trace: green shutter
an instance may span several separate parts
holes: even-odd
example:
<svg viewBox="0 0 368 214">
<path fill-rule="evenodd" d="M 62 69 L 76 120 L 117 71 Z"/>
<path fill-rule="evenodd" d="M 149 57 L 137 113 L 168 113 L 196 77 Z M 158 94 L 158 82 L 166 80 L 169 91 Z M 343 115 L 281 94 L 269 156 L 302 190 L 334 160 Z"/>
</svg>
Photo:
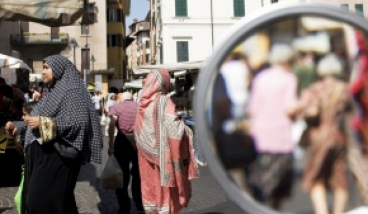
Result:
<svg viewBox="0 0 368 214">
<path fill-rule="evenodd" d="M 234 6 L 234 17 L 244 17 L 245 15 L 245 7 L 244 0 L 233 0 Z"/>
<path fill-rule="evenodd" d="M 355 9 L 356 13 L 362 16 L 364 16 L 364 13 L 363 4 L 355 4 Z"/>
<path fill-rule="evenodd" d="M 187 17 L 187 0 L 175 0 L 175 13 L 176 17 Z"/>
<path fill-rule="evenodd" d="M 189 55 L 188 46 L 188 42 L 186 41 L 178 41 L 177 44 L 177 62 L 189 61 Z"/>
<path fill-rule="evenodd" d="M 340 6 L 342 9 L 349 10 L 349 5 L 347 4 L 341 4 Z"/>
</svg>

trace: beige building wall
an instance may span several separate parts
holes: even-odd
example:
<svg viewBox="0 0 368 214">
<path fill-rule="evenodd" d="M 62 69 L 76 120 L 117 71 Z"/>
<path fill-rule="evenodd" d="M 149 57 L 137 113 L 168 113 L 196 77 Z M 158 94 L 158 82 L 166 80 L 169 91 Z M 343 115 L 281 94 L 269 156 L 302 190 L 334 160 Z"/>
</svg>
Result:
<svg viewBox="0 0 368 214">
<path fill-rule="evenodd" d="M 138 41 L 134 40 L 131 45 L 131 50 L 132 64 L 132 68 L 137 67 L 138 65 L 137 53 L 138 49 L 137 42 Z"/>
<path fill-rule="evenodd" d="M 19 22 L 1 21 L 0 24 L 0 53 L 3 54 L 12 56 L 16 57 L 20 57 L 18 55 L 13 52 L 10 44 L 10 36 L 13 34 L 15 34 L 19 33 Z"/>
<path fill-rule="evenodd" d="M 107 57 L 106 24 L 106 6 L 105 2 L 100 0 L 101 1 L 96 1 L 97 22 L 89 25 L 89 35 L 82 35 L 81 25 L 78 23 L 72 26 L 60 27 L 59 33 L 67 33 L 69 36 L 69 38 L 75 38 L 76 42 L 77 42 L 79 47 L 75 47 L 75 56 L 76 62 L 75 62 L 77 69 L 81 70 L 81 56 L 82 50 L 86 45 L 88 43 L 90 51 L 90 58 L 93 54 L 96 60 L 93 64 L 94 70 L 104 70 L 108 69 Z M 49 27 L 35 23 L 30 23 L 29 28 L 30 32 L 35 33 L 50 33 L 51 31 L 50 27 Z M 74 57 L 73 48 L 69 45 L 62 50 L 55 53 L 63 55 L 73 62 Z M 39 65 L 38 61 L 40 61 L 39 56 L 35 62 L 35 71 L 38 72 L 43 69 Z M 92 69 L 92 62 L 90 62 L 90 69 Z M 49 48 L 53 48 L 51 44 Z M 41 53 L 36 55 L 43 55 Z"/>
</svg>

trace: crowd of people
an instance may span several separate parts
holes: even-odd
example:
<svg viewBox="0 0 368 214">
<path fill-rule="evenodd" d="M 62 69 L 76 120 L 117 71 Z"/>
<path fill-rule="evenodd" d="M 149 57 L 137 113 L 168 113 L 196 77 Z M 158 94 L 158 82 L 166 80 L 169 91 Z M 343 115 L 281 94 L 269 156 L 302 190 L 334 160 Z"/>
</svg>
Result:
<svg viewBox="0 0 368 214">
<path fill-rule="evenodd" d="M 366 104 L 363 100 L 365 95 L 367 64 L 367 53 L 365 38 L 360 32 L 356 32 L 359 50 L 354 71 L 349 72 L 344 70 L 346 61 L 337 54 L 332 52 L 317 56 L 312 52 L 298 52 L 287 44 L 279 43 L 272 43 L 268 58 L 259 70 L 252 68 L 247 61 L 247 56 L 236 48 L 221 68 L 214 87 L 212 121 L 217 149 L 217 153 L 237 184 L 250 192 L 257 201 L 268 203 L 276 210 L 280 210 L 284 199 L 291 196 L 295 175 L 294 170 L 295 150 L 299 145 L 307 150 L 306 162 L 301 183 L 304 190 L 309 193 L 316 214 L 328 214 L 327 191 L 332 190 L 334 194 L 333 213 L 343 213 L 346 208 L 349 195 L 347 178 L 349 165 L 348 158 L 348 149 L 351 141 L 356 141 L 361 147 L 361 155 L 366 157 L 365 118 Z M 293 142 L 292 131 L 296 121 L 304 121 L 306 125 L 304 132 L 298 142 Z M 347 73 L 358 73 L 350 79 L 345 78 Z M 243 131 L 240 138 L 238 133 L 239 129 Z M 354 139 L 348 134 L 354 132 Z M 248 126 L 243 126 L 245 120 Z M 238 168 L 242 172 L 240 177 Z"/>
<path fill-rule="evenodd" d="M 20 213 L 56 213 L 65 214 L 78 213 L 74 191 L 81 165 L 91 162 L 102 163 L 103 132 L 108 136 L 108 155 L 114 155 L 124 174 L 124 184 L 122 188 L 117 188 L 116 193 L 119 205 L 119 213 L 128 213 L 131 209 L 130 199 L 128 195 L 128 188 L 131 177 L 133 200 L 138 211 L 151 214 L 166 213 L 175 214 L 188 204 L 191 194 L 190 180 L 199 176 L 193 149 L 193 133 L 178 115 L 174 104 L 166 93 L 169 93 L 170 75 L 166 70 L 154 70 L 148 74 L 138 102 L 134 100 L 130 92 L 119 93 L 110 92 L 105 103 L 97 90 L 92 97 L 87 91 L 78 71 L 73 63 L 63 56 L 55 55 L 44 59 L 42 75 L 44 84 L 47 92 L 43 95 L 36 92 L 35 88 L 31 87 L 33 104 L 31 108 L 26 104 L 25 95 L 21 107 L 21 120 L 13 120 L 6 122 L 5 131 L 14 138 L 24 154 L 24 167 L 22 183 L 17 195 L 18 204 Z M 108 119 L 104 132 L 101 126 L 101 119 L 104 114 Z M 12 92 L 7 96 L 13 100 Z"/>
</svg>

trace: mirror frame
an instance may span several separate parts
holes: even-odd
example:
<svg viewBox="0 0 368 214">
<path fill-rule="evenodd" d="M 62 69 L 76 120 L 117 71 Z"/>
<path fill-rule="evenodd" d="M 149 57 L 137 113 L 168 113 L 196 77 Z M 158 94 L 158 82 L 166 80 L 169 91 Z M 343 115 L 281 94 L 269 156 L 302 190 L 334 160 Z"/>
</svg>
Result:
<svg viewBox="0 0 368 214">
<path fill-rule="evenodd" d="M 219 67 L 224 61 L 229 53 L 241 42 L 247 37 L 255 33 L 258 29 L 267 25 L 268 23 L 287 18 L 304 15 L 324 17 L 332 20 L 339 21 L 349 24 L 368 32 L 368 20 L 363 17 L 335 6 L 324 4 L 298 3 L 294 4 L 286 3 L 279 4 L 266 7 L 245 17 L 232 27 L 216 48 L 207 62 L 200 72 L 197 81 L 195 85 L 196 89 L 194 96 L 193 106 L 196 123 L 196 132 L 198 136 L 200 144 L 209 167 L 211 171 L 227 195 L 229 199 L 245 212 L 254 213 L 279 214 L 280 212 L 275 211 L 257 202 L 248 194 L 240 189 L 231 181 L 230 176 L 223 167 L 221 161 L 216 157 L 212 151 L 211 145 L 215 145 L 211 129 L 207 121 L 207 107 L 211 103 L 212 87 Z"/>
</svg>

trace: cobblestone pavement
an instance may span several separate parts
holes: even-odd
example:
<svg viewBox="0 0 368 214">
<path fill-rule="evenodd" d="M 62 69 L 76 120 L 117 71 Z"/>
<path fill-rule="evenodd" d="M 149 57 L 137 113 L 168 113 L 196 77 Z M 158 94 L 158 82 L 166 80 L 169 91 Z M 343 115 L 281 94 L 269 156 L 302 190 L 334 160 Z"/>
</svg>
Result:
<svg viewBox="0 0 368 214">
<path fill-rule="evenodd" d="M 117 213 L 118 206 L 114 190 L 101 189 L 99 181 L 99 176 L 102 171 L 103 167 L 107 160 L 107 139 L 105 139 L 103 162 L 102 164 L 88 164 L 82 167 L 75 191 L 76 199 L 80 214 L 113 214 Z M 226 202 L 227 200 L 225 195 L 212 175 L 207 167 L 201 167 L 200 170 L 201 177 L 192 181 L 193 195 L 188 207 L 183 209 L 182 213 L 190 213 L 218 205 Z M 0 214 L 17 214 L 13 199 L 16 193 L 19 178 L 14 179 L 10 176 L 17 177 L 17 172 L 10 173 L 1 173 L 0 177 L 6 174 L 9 185 L 0 185 Z M 12 160 L 9 165 L 9 161 L 0 161 L 0 171 L 10 172 L 11 168 L 18 167 L 16 161 Z M 139 213 L 136 210 L 132 210 L 131 214 Z M 1 167 L 1 166 L 6 165 L 4 171 L 3 171 Z"/>
</svg>

